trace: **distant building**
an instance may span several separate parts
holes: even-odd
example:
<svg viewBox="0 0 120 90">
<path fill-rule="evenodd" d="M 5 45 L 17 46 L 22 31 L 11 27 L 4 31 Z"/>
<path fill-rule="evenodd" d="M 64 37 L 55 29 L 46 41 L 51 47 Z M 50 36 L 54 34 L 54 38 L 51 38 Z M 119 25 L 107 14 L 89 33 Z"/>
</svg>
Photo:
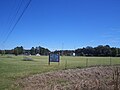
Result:
<svg viewBox="0 0 120 90">
<path fill-rule="evenodd" d="M 73 56 L 75 56 L 75 53 L 73 53 Z"/>
<path fill-rule="evenodd" d="M 42 56 L 39 54 L 39 53 L 35 55 L 37 56 Z"/>
</svg>

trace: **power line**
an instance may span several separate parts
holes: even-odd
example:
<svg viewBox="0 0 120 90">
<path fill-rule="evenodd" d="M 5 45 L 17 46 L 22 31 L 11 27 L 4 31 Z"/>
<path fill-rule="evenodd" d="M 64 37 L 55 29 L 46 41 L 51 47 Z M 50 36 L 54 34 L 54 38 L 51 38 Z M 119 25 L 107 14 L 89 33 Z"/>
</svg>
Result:
<svg viewBox="0 0 120 90">
<path fill-rule="evenodd" d="M 22 0 L 19 1 L 18 4 L 17 3 L 16 0 L 14 1 L 13 6 L 11 7 L 11 9 L 8 9 L 8 10 L 11 10 L 8 12 L 8 17 L 6 21 L 6 24 L 4 23 L 4 25 L 3 25 L 3 30 L 4 30 L 4 32 L 1 32 L 0 36 L 1 35 L 0 38 L 1 38 L 1 40 L 3 40 L 4 37 L 6 37 L 13 24 L 14 24 L 15 19 L 17 17 L 19 11 L 19 12 L 22 5 Z M 16 10 L 14 11 L 15 12 L 15 14 L 12 14 L 13 10 Z M 17 5 L 17 7 L 15 8 L 15 5 Z M 2 44 L 2 41 L 1 41 Z M 10 8 L 10 7 L 9 7 Z M 15 9 L 14 8 L 15 8 Z M 5 29 L 5 30 L 4 29 Z"/>
<path fill-rule="evenodd" d="M 4 32 L 2 33 L 3 36 L 6 36 L 9 33 L 9 31 L 14 23 L 14 22 L 22 6 L 23 0 L 20 0 L 20 2 L 18 3 L 18 7 L 15 9 L 15 14 L 13 14 L 13 17 L 11 13 L 12 13 L 14 7 L 14 5 L 11 10 L 9 14 L 8 19 L 7 19 L 7 25 L 6 25 L 6 28 L 8 26 L 8 31 L 7 32 Z M 16 3 L 14 2 L 15 5 Z M 2 38 L 2 35 L 1 38 Z M 19 4 L 19 3 L 21 3 Z"/>
<path fill-rule="evenodd" d="M 23 1 L 24 0 L 21 0 L 20 3 L 16 9 L 16 11 L 15 16 L 12 17 L 9 23 L 10 23 L 9 30 L 11 27 L 13 22 L 16 18 L 21 8 Z"/>
<path fill-rule="evenodd" d="M 13 6 L 12 6 L 10 11 L 9 12 L 7 22 L 8 20 L 7 24 L 9 25 L 10 21 L 11 22 L 10 18 L 11 20 L 13 9 L 14 9 L 16 4 L 17 4 L 16 0 L 13 2 Z M 19 6 L 15 9 L 17 10 L 17 9 Z"/>
<path fill-rule="evenodd" d="M 23 15 L 27 9 L 30 4 L 32 0 L 29 0 L 22 12 L 21 14 L 14 25 L 13 26 L 12 28 L 3 42 L 3 44 L 6 42 L 13 31 L 18 23 L 21 19 Z"/>
</svg>

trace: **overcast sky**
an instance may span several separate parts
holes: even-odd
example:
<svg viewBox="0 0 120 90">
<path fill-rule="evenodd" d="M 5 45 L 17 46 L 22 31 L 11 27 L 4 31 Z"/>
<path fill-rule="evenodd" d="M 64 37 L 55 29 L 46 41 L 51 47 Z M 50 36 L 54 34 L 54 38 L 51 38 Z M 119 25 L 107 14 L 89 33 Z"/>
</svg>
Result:
<svg viewBox="0 0 120 90">
<path fill-rule="evenodd" d="M 7 49 L 11 49 L 17 46 L 21 46 L 21 45 L 25 48 L 30 48 L 33 46 L 41 46 L 51 49 L 49 50 L 68 49 L 75 49 L 81 47 L 103 45 L 109 45 L 115 47 L 120 47 L 120 0 L 33 0 L 21 19 L 13 31 L 10 35 L 7 41 L 3 44 L 2 43 L 5 39 L 10 31 L 10 25 L 12 27 L 21 13 L 24 8 L 24 7 L 29 0 L 23 0 L 21 7 L 18 14 L 16 16 L 16 11 L 22 0 L 0 0 L 0 49 L 6 48 Z"/>
</svg>

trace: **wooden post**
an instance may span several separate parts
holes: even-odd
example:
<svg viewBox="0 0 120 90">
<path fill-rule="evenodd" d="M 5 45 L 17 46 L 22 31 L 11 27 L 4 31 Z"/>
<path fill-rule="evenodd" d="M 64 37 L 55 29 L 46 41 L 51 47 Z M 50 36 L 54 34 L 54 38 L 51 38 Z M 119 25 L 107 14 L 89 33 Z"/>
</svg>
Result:
<svg viewBox="0 0 120 90">
<path fill-rule="evenodd" d="M 49 55 L 48 65 L 50 65 L 50 52 Z"/>
<path fill-rule="evenodd" d="M 65 60 L 65 69 L 67 69 L 67 60 Z"/>
<path fill-rule="evenodd" d="M 58 60 L 58 65 L 60 65 L 60 54 L 59 52 L 58 56 L 59 62 Z"/>
<path fill-rule="evenodd" d="M 111 55 L 110 58 L 110 63 L 109 63 L 111 66 Z"/>
<path fill-rule="evenodd" d="M 86 67 L 88 67 L 88 57 L 86 60 Z"/>
</svg>

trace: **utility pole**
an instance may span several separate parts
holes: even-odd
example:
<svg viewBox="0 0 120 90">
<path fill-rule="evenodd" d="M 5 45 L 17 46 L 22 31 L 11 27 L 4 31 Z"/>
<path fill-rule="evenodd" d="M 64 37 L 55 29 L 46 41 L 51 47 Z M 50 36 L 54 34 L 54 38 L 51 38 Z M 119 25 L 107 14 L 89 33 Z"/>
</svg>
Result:
<svg viewBox="0 0 120 90">
<path fill-rule="evenodd" d="M 63 51 L 64 43 L 62 43 L 62 50 L 61 54 L 62 52 L 61 56 L 63 56 Z"/>
</svg>

